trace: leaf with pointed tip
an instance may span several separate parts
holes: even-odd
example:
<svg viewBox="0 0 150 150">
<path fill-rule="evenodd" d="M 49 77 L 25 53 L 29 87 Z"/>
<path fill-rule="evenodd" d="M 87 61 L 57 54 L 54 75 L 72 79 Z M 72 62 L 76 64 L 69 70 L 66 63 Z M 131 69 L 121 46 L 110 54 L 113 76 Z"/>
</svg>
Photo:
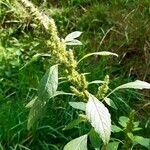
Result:
<svg viewBox="0 0 150 150">
<path fill-rule="evenodd" d="M 89 94 L 89 99 L 86 106 L 86 113 L 87 117 L 91 124 L 94 128 L 96 132 L 100 135 L 101 138 L 104 143 L 104 144 L 108 144 L 109 140 L 110 140 L 111 128 L 111 119 L 110 114 L 108 110 L 104 105 L 103 103 L 99 101 L 96 97 L 91 94 Z"/>
<path fill-rule="evenodd" d="M 112 128 L 112 132 L 117 133 L 118 132 L 122 132 L 123 130 L 119 127 L 115 125 L 112 125 L 111 128 Z"/>
<path fill-rule="evenodd" d="M 84 111 L 85 111 L 86 107 L 86 103 L 82 102 L 69 102 L 69 105 L 76 109 L 78 109 Z"/>
<path fill-rule="evenodd" d="M 124 116 L 121 116 L 119 119 L 119 123 L 122 127 L 126 127 L 129 120 L 129 118 Z"/>
<path fill-rule="evenodd" d="M 70 142 L 66 144 L 63 150 L 87 150 L 87 134 L 84 135 L 79 137 L 70 141 Z"/>
<path fill-rule="evenodd" d="M 38 100 L 40 99 L 36 99 L 33 105 L 30 110 L 28 118 L 27 127 L 28 131 L 31 127 L 33 127 L 34 124 L 43 117 L 43 115 L 46 109 L 45 105 L 47 104 L 43 101 Z"/>
<path fill-rule="evenodd" d="M 141 136 L 135 136 L 131 133 L 128 133 L 128 137 L 133 141 L 135 145 L 138 144 L 139 144 L 149 149 L 150 149 L 150 139 L 149 138 L 145 138 Z"/>
<path fill-rule="evenodd" d="M 72 121 L 67 125 L 65 127 L 63 130 L 67 130 L 71 129 L 80 124 L 80 123 L 85 121 L 85 118 L 83 118 L 79 117 L 79 118 Z"/>
<path fill-rule="evenodd" d="M 25 107 L 27 108 L 31 108 L 34 104 L 37 98 L 36 96 L 35 98 L 30 101 Z"/>
<path fill-rule="evenodd" d="M 118 150 L 118 147 L 120 142 L 119 142 L 113 141 L 115 142 L 110 142 L 108 145 L 108 150 Z M 104 148 L 103 146 L 101 150 L 104 150 Z"/>
<path fill-rule="evenodd" d="M 54 95 L 55 95 L 58 85 L 58 65 L 55 65 L 51 67 L 50 68 L 45 74 L 41 80 L 39 85 L 38 92 L 38 96 L 39 100 L 43 101 L 47 101 Z"/>
<path fill-rule="evenodd" d="M 68 45 L 82 45 L 82 43 L 78 40 L 74 39 L 71 41 L 69 41 L 64 44 Z"/>
<path fill-rule="evenodd" d="M 118 109 L 114 102 L 109 98 L 105 97 L 107 98 L 104 98 L 104 101 L 111 107 L 117 110 Z"/>
<path fill-rule="evenodd" d="M 100 138 L 98 133 L 92 128 L 89 133 L 89 138 L 92 145 L 95 149 L 99 149 L 99 148 L 102 144 L 102 140 Z"/>
<path fill-rule="evenodd" d="M 100 51 L 102 52 L 98 52 L 90 53 L 81 58 L 78 62 L 79 63 L 84 59 L 90 56 L 95 55 L 107 56 L 111 55 L 119 57 L 118 56 L 116 53 L 114 53 L 106 51 Z"/>
<path fill-rule="evenodd" d="M 88 83 L 89 85 L 92 84 L 100 84 L 105 82 L 100 80 L 95 80 L 93 81 L 92 81 Z"/>
<path fill-rule="evenodd" d="M 75 31 L 69 34 L 65 37 L 65 42 L 71 41 L 74 40 L 74 39 L 79 37 L 79 36 L 83 33 L 79 31 Z"/>
<path fill-rule="evenodd" d="M 128 88 L 135 89 L 142 89 L 140 90 L 145 89 L 150 89 L 150 83 L 144 81 L 136 80 L 137 81 L 127 83 L 119 86 L 113 90 L 113 91 L 108 94 L 109 95 L 120 89 L 124 89 Z"/>
</svg>

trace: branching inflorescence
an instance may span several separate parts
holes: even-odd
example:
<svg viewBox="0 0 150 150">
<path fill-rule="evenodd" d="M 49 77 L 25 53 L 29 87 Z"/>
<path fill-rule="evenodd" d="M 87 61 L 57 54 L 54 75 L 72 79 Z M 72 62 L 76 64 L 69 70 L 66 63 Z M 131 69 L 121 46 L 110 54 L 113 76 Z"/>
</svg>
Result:
<svg viewBox="0 0 150 150">
<path fill-rule="evenodd" d="M 88 83 L 84 74 L 79 73 L 77 70 L 77 62 L 74 57 L 73 51 L 71 49 L 68 51 L 66 50 L 66 46 L 64 40 L 65 39 L 61 39 L 58 37 L 57 28 L 54 20 L 38 10 L 30 1 L 26 0 L 19 0 L 24 6 L 24 7 L 28 9 L 31 14 L 36 18 L 44 28 L 46 32 L 50 35 L 49 39 L 46 42 L 46 44 L 49 49 L 51 53 L 53 58 L 55 58 L 55 62 L 59 63 L 60 65 L 64 65 L 65 67 L 66 76 L 73 86 L 71 88 L 74 93 L 78 96 L 81 96 L 85 98 L 87 97 L 87 89 Z"/>
</svg>

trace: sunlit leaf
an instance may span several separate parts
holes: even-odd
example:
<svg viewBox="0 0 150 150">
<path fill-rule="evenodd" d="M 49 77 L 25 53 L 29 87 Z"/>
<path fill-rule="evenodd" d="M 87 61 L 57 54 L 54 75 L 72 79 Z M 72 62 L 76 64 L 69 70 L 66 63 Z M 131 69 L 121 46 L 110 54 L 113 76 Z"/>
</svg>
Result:
<svg viewBox="0 0 150 150">
<path fill-rule="evenodd" d="M 149 138 L 145 138 L 141 136 L 135 136 L 131 133 L 128 133 L 128 137 L 132 140 L 134 144 L 139 144 L 149 149 L 150 149 L 150 139 Z"/>
<path fill-rule="evenodd" d="M 137 81 L 127 83 L 119 86 L 112 91 L 112 92 L 107 95 L 109 95 L 120 89 L 124 89 L 128 88 L 135 89 L 150 89 L 150 84 L 149 83 L 144 81 L 136 80 Z"/>
<path fill-rule="evenodd" d="M 119 119 L 119 123 L 122 127 L 126 127 L 129 120 L 129 118 L 124 116 L 121 116 Z"/>
<path fill-rule="evenodd" d="M 104 98 L 104 101 L 111 107 L 117 110 L 118 109 L 114 102 L 112 102 L 114 101 L 109 98 Z"/>
<path fill-rule="evenodd" d="M 28 119 L 28 123 L 27 126 L 29 130 L 38 120 L 42 118 L 46 109 L 46 105 L 50 98 L 54 96 L 56 93 L 56 92 L 58 85 L 58 65 L 55 65 L 51 67 L 50 68 L 46 73 L 41 80 L 38 90 L 38 97 L 34 102 L 32 105 L 32 106 L 29 113 Z"/>
<path fill-rule="evenodd" d="M 88 134 L 84 135 L 75 139 L 74 139 L 65 145 L 64 149 L 62 150 L 87 150 L 87 135 Z"/>
<path fill-rule="evenodd" d="M 91 124 L 94 128 L 96 132 L 100 135 L 101 138 L 105 145 L 106 144 L 109 142 L 111 131 L 111 119 L 110 114 L 108 110 L 104 105 L 103 103 L 99 101 L 96 97 L 90 94 L 89 93 L 89 98 L 88 102 L 86 106 L 86 113 L 87 117 Z"/>
<path fill-rule="evenodd" d="M 79 37 L 79 36 L 83 33 L 79 31 L 75 31 L 69 34 L 65 37 L 65 42 L 71 41 L 74 40 L 74 39 Z"/>
<path fill-rule="evenodd" d="M 105 82 L 101 80 L 100 80 L 95 80 L 88 83 L 89 84 L 100 84 Z"/>
<path fill-rule="evenodd" d="M 111 128 L 112 128 L 112 132 L 116 133 L 119 132 L 123 131 L 121 128 L 115 125 L 112 125 Z"/>
<path fill-rule="evenodd" d="M 31 108 L 34 104 L 37 98 L 36 96 L 35 98 L 30 101 L 25 107 L 27 108 Z"/>
<path fill-rule="evenodd" d="M 78 62 L 79 63 L 84 59 L 90 56 L 95 55 L 107 56 L 110 55 L 117 56 L 117 57 L 119 56 L 115 53 L 110 52 L 106 51 L 100 51 L 102 52 L 98 52 L 90 53 L 81 58 Z"/>
<path fill-rule="evenodd" d="M 39 85 L 38 92 L 38 96 L 39 100 L 41 100 L 42 102 L 42 100 L 46 101 L 50 99 L 53 95 L 55 95 L 58 85 L 58 65 L 55 65 L 51 67 L 50 68 L 43 77 Z"/>
<path fill-rule="evenodd" d="M 84 111 L 86 110 L 86 103 L 82 102 L 69 102 L 69 105 L 76 109 L 78 109 Z"/>
<path fill-rule="evenodd" d="M 46 103 L 43 101 L 41 101 L 38 99 L 37 98 L 30 110 L 28 118 L 27 126 L 28 130 L 32 127 L 33 127 L 34 124 L 42 118 L 44 113 L 45 113 L 46 107 L 45 108 Z"/>
<path fill-rule="evenodd" d="M 64 43 L 67 45 L 82 45 L 82 44 L 79 40 L 73 39 L 74 40 Z"/>
</svg>

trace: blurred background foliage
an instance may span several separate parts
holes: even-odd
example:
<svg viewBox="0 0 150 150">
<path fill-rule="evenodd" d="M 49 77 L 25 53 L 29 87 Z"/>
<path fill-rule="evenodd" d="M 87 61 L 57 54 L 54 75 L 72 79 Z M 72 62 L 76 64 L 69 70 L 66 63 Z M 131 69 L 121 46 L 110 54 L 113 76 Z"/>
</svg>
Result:
<svg viewBox="0 0 150 150">
<path fill-rule="evenodd" d="M 76 98 L 61 96 L 51 102 L 48 107 L 46 114 L 44 118 L 33 131 L 27 131 L 26 126 L 27 123 L 28 109 L 24 106 L 35 97 L 37 93 L 37 87 L 39 82 L 46 70 L 51 64 L 51 59 L 49 51 L 42 42 L 47 38 L 41 35 L 38 24 L 35 24 L 34 19 L 16 0 L 0 0 L 0 33 L 1 37 L 0 44 L 0 148 L 3 150 L 34 149 L 38 150 L 61 149 L 67 141 L 79 134 L 81 135 L 87 131 L 87 126 L 83 123 L 78 127 L 68 131 L 62 131 L 65 125 L 71 121 L 73 117 L 77 117 L 77 113 L 68 104 L 69 101 L 75 101 Z M 110 85 L 110 90 L 126 82 L 138 79 L 150 82 L 150 0 L 73 0 L 31 0 L 42 11 L 54 19 L 58 28 L 59 36 L 63 38 L 68 34 L 76 30 L 84 32 L 80 39 L 84 45 L 71 47 L 74 51 L 76 58 L 79 59 L 89 52 L 102 51 L 109 51 L 117 53 L 119 56 L 118 58 L 108 57 L 92 57 L 83 61 L 79 66 L 80 72 L 92 72 L 87 77 L 89 81 L 100 79 L 102 80 L 106 74 L 110 75 L 111 82 Z M 129 111 L 132 109 L 139 110 L 137 114 L 136 119 L 141 121 L 141 125 L 143 129 L 140 134 L 150 138 L 150 101 L 150 93 L 146 91 L 138 92 L 140 91 L 124 90 L 111 96 L 119 110 L 110 109 L 113 121 L 117 122 L 119 116 L 124 115 L 128 116 Z M 61 87 L 67 92 L 68 82 Z M 91 86 L 93 93 L 97 86 Z"/>
</svg>

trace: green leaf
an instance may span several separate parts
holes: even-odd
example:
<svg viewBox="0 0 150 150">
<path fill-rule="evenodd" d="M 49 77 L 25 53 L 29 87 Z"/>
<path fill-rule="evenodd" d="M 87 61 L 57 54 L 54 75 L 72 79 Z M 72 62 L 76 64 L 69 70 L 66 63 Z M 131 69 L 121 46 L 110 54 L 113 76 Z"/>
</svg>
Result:
<svg viewBox="0 0 150 150">
<path fill-rule="evenodd" d="M 119 86 L 116 88 L 111 92 L 107 95 L 107 97 L 111 94 L 120 89 L 124 89 L 128 88 L 135 89 L 150 89 L 150 84 L 144 81 L 136 80 L 137 81 L 127 83 Z"/>
<path fill-rule="evenodd" d="M 39 85 L 38 92 L 38 96 L 39 100 L 44 101 L 48 101 L 52 96 L 56 94 L 56 92 L 58 85 L 58 65 L 55 65 L 51 67 L 50 68 L 43 77 Z"/>
<path fill-rule="evenodd" d="M 81 117 L 77 119 L 76 119 L 71 122 L 66 126 L 65 127 L 63 130 L 67 130 L 71 129 L 80 124 L 80 123 L 85 121 L 85 118 L 81 118 Z"/>
<path fill-rule="evenodd" d="M 71 41 L 74 40 L 74 39 L 79 37 L 79 36 L 83 33 L 79 31 L 75 31 L 69 34 L 65 37 L 65 42 Z"/>
<path fill-rule="evenodd" d="M 133 144 L 137 144 L 137 143 L 149 149 L 150 149 L 150 139 L 149 138 L 145 138 L 141 136 L 135 136 L 131 133 L 128 133 L 128 137 L 135 143 Z"/>
<path fill-rule="evenodd" d="M 63 91 L 56 91 L 54 95 L 49 98 L 51 98 L 55 97 L 59 95 L 69 95 L 74 96 L 76 94 L 71 93 L 67 93 Z"/>
<path fill-rule="evenodd" d="M 117 110 L 118 109 L 114 102 L 109 98 L 105 97 L 107 98 L 104 98 L 104 101 L 111 107 Z"/>
<path fill-rule="evenodd" d="M 119 123 L 122 127 L 126 127 L 129 120 L 129 118 L 124 116 L 121 116 L 119 119 Z"/>
<path fill-rule="evenodd" d="M 43 77 L 40 83 L 38 90 L 38 97 L 34 102 L 32 105 L 32 106 L 29 113 L 27 126 L 29 130 L 39 119 L 41 119 L 42 118 L 46 109 L 46 105 L 50 98 L 54 96 L 56 93 L 56 92 L 58 85 L 58 65 L 55 65 L 51 67 L 46 73 Z"/>
<path fill-rule="evenodd" d="M 38 100 L 40 99 L 36 99 L 33 105 L 30 110 L 28 118 L 27 127 L 28 131 L 39 119 L 41 119 L 45 111 L 46 107 L 45 108 L 46 103 L 43 101 Z"/>
<path fill-rule="evenodd" d="M 89 98 L 88 102 L 86 106 L 86 113 L 87 117 L 91 124 L 94 128 L 95 130 L 99 135 L 104 143 L 104 144 L 108 144 L 109 140 L 110 140 L 111 128 L 111 119 L 110 114 L 108 110 L 104 105 L 103 103 L 99 101 L 96 97 L 90 94 L 89 93 Z"/>
<path fill-rule="evenodd" d="M 69 105 L 76 109 L 78 109 L 84 111 L 86 110 L 86 103 L 82 102 L 69 102 Z"/>
<path fill-rule="evenodd" d="M 37 99 L 37 97 L 36 97 L 30 101 L 25 107 L 27 108 L 31 108 L 34 104 Z"/>
<path fill-rule="evenodd" d="M 136 80 L 137 81 L 127 83 L 122 85 L 116 88 L 119 89 L 129 88 L 138 89 L 150 89 L 150 84 L 144 81 Z"/>
<path fill-rule="evenodd" d="M 64 149 L 62 150 L 87 150 L 87 134 L 82 136 L 81 136 L 75 139 L 74 139 L 65 145 Z"/>
<path fill-rule="evenodd" d="M 82 44 L 79 40 L 73 39 L 74 40 L 64 43 L 67 45 L 82 45 Z"/>
<path fill-rule="evenodd" d="M 96 150 L 96 148 L 100 148 L 100 147 L 102 144 L 102 140 L 100 138 L 98 133 L 96 132 L 94 132 L 96 131 L 92 128 L 89 134 L 89 138 L 92 145 Z"/>
<path fill-rule="evenodd" d="M 120 142 L 115 142 L 117 141 L 113 142 L 110 142 L 108 145 L 108 150 L 117 150 Z M 104 148 L 103 146 L 101 150 L 104 150 Z"/>
<path fill-rule="evenodd" d="M 92 84 L 101 84 L 105 82 L 100 80 L 95 80 L 93 81 L 92 81 L 88 83 L 89 85 Z"/>
<path fill-rule="evenodd" d="M 119 127 L 115 125 L 112 125 L 111 128 L 112 128 L 112 132 L 117 133 L 118 132 L 122 132 L 123 130 Z"/>
<path fill-rule="evenodd" d="M 110 52 L 106 51 L 100 51 L 102 52 L 98 52 L 90 53 L 81 58 L 78 62 L 79 63 L 84 59 L 90 56 L 95 55 L 99 55 L 104 56 L 113 55 L 118 57 L 119 56 L 115 53 Z"/>
</svg>

